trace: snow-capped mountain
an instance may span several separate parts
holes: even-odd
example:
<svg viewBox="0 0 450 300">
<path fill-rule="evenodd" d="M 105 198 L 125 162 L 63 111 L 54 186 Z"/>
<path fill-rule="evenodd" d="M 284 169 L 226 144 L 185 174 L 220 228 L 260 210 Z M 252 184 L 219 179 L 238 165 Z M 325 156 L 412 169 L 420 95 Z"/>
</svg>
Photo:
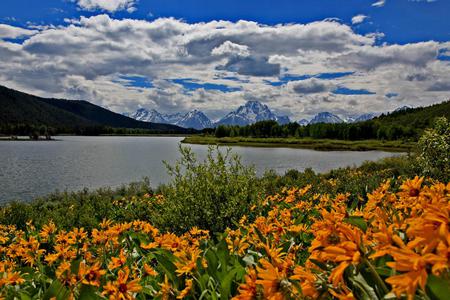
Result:
<svg viewBox="0 0 450 300">
<path fill-rule="evenodd" d="M 289 117 L 287 116 L 277 116 L 277 120 L 276 121 L 281 125 L 289 124 L 291 122 Z"/>
<path fill-rule="evenodd" d="M 159 112 L 153 109 L 149 110 L 148 110 L 144 108 L 141 108 L 128 116 L 132 118 L 140 121 L 156 123 L 169 123 Z"/>
<path fill-rule="evenodd" d="M 413 108 L 412 107 L 407 105 L 403 105 L 405 106 L 399 107 L 392 112 L 394 112 L 403 111 L 409 109 Z"/>
<path fill-rule="evenodd" d="M 344 121 L 339 117 L 329 112 L 320 112 L 322 113 L 318 113 L 309 123 L 309 124 L 326 123 L 343 123 Z"/>
<path fill-rule="evenodd" d="M 243 126 L 255 123 L 255 122 L 267 120 L 273 120 L 284 124 L 290 121 L 287 116 L 277 116 L 271 111 L 267 105 L 265 105 L 258 101 L 248 101 L 245 105 L 241 106 L 236 110 L 231 112 L 217 122 L 216 125 L 236 125 Z"/>
<path fill-rule="evenodd" d="M 181 120 L 184 116 L 184 114 L 180 113 L 175 113 L 173 114 L 162 114 L 167 123 L 171 124 L 175 124 Z"/>
<path fill-rule="evenodd" d="M 125 113 L 130 117 L 140 121 L 156 123 L 170 124 L 175 125 L 186 128 L 192 128 L 202 130 L 200 129 L 209 128 L 213 126 L 211 120 L 205 115 L 201 111 L 195 110 L 191 111 L 186 114 L 177 113 L 171 114 L 162 114 L 155 110 L 154 109 L 148 110 L 144 108 L 139 108 L 136 112 L 132 113 Z"/>
<path fill-rule="evenodd" d="M 370 120 L 376 117 L 376 115 L 372 113 L 365 113 L 367 114 L 363 114 L 354 119 L 353 123 L 354 122 L 362 122 Z"/>
<path fill-rule="evenodd" d="M 212 128 L 213 126 L 212 122 L 211 121 L 205 114 L 200 111 L 196 110 L 194 110 L 189 112 L 180 119 L 175 125 L 186 128 L 192 128 L 200 130 L 206 128 Z"/>
<path fill-rule="evenodd" d="M 367 114 L 357 115 L 351 115 L 344 118 L 343 117 L 344 122 L 349 123 L 363 122 L 366 121 L 370 120 L 376 117 L 378 115 L 371 113 L 365 113 Z"/>
<path fill-rule="evenodd" d="M 309 121 L 305 119 L 302 119 L 297 122 L 300 126 L 305 126 L 309 124 Z"/>
</svg>

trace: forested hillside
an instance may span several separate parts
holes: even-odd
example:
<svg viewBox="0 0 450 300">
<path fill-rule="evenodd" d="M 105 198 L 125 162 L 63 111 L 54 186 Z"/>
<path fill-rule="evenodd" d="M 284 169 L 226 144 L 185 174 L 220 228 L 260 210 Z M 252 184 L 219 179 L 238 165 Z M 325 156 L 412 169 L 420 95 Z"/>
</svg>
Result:
<svg viewBox="0 0 450 300">
<path fill-rule="evenodd" d="M 429 127 L 437 117 L 445 117 L 450 120 L 450 100 L 442 103 L 426 107 L 406 109 L 385 115 L 384 114 L 374 119 L 368 121 L 355 123 L 342 123 L 334 124 L 326 123 L 310 124 L 306 126 L 301 126 L 296 123 L 281 125 L 274 121 L 263 121 L 250 125 L 241 127 L 235 126 L 220 126 L 214 130 L 205 130 L 204 132 L 208 134 L 214 134 L 217 138 L 226 137 L 256 137 L 260 138 L 275 137 L 306 137 L 318 139 L 362 140 L 372 139 L 387 140 L 396 140 L 400 139 L 417 140 L 425 128 Z"/>
<path fill-rule="evenodd" d="M 102 133 L 114 131 L 113 128 L 126 128 L 141 132 L 154 132 L 187 133 L 192 131 L 173 125 L 143 122 L 135 120 L 113 112 L 99 106 L 93 104 L 87 101 L 52 99 L 38 97 L 0 86 L 0 132 L 5 133 L 27 133 L 27 131 L 43 126 L 52 128 L 56 133 Z"/>
</svg>

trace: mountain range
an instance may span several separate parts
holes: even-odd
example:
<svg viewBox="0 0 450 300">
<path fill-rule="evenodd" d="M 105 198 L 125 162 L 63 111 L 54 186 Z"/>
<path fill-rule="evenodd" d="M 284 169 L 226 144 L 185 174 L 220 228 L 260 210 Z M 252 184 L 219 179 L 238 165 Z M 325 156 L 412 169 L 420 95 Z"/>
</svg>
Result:
<svg viewBox="0 0 450 300">
<path fill-rule="evenodd" d="M 179 113 L 173 114 L 163 114 L 153 109 L 148 110 L 143 107 L 132 113 L 126 113 L 124 114 L 139 121 L 159 123 L 171 124 L 186 128 L 193 128 L 199 130 L 207 128 L 213 128 L 222 125 L 231 125 L 244 126 L 255 123 L 259 121 L 270 120 L 276 121 L 281 125 L 290 123 L 291 121 L 288 116 L 282 116 L 276 115 L 267 105 L 255 100 L 247 102 L 235 110 L 229 113 L 222 118 L 215 122 L 210 119 L 202 112 L 198 110 L 194 110 L 184 114 Z M 310 124 L 325 123 L 349 123 L 367 121 L 377 116 L 370 113 L 351 117 L 344 119 L 336 115 L 329 112 L 320 112 L 310 120 L 303 119 L 297 122 L 303 126 Z"/>
</svg>

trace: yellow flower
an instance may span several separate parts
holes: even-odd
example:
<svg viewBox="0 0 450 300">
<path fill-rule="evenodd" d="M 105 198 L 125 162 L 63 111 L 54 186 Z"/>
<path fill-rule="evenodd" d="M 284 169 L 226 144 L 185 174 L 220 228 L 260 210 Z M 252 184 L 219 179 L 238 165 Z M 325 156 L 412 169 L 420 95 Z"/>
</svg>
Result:
<svg viewBox="0 0 450 300">
<path fill-rule="evenodd" d="M 5 285 L 13 285 L 13 286 L 22 284 L 26 281 L 20 276 L 19 272 L 7 272 L 2 279 L 1 277 L 0 280 L 0 287 L 4 286 Z"/>
<path fill-rule="evenodd" d="M 109 263 L 108 268 L 111 270 L 113 270 L 122 266 L 126 264 L 127 258 L 124 254 L 124 249 L 121 249 L 120 252 L 119 257 L 113 257 L 111 258 L 111 262 Z"/>
<path fill-rule="evenodd" d="M 106 270 L 102 270 L 100 264 L 98 263 L 94 264 L 94 265 L 89 267 L 83 262 L 81 262 L 79 266 L 79 270 L 78 275 L 79 278 L 83 284 L 95 286 L 99 287 L 100 285 L 100 280 L 102 276 L 106 274 Z"/>
<path fill-rule="evenodd" d="M 257 275 L 255 270 L 251 268 L 245 276 L 245 283 L 240 284 L 238 288 L 238 290 L 239 294 L 237 296 L 233 297 L 233 300 L 252 300 L 256 298 L 257 292 Z"/>
<path fill-rule="evenodd" d="M 129 281 L 129 270 L 127 266 L 123 270 L 119 270 L 118 277 L 117 281 L 109 282 L 103 287 L 104 291 L 103 290 L 102 295 L 109 297 L 110 300 L 130 300 L 135 299 L 135 294 L 141 291 L 142 289 L 138 279 L 133 280 Z"/>
<path fill-rule="evenodd" d="M 192 289 L 193 284 L 193 280 L 191 279 L 187 279 L 185 283 L 185 287 L 180 293 L 177 297 L 177 299 L 183 299 L 188 296 Z"/>
</svg>

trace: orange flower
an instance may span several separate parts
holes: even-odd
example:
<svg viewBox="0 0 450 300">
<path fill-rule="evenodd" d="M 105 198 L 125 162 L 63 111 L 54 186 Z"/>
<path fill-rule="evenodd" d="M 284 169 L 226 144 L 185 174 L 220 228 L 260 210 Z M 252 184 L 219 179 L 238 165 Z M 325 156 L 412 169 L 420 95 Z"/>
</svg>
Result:
<svg viewBox="0 0 450 300">
<path fill-rule="evenodd" d="M 156 276 L 159 274 L 149 265 L 148 264 L 144 264 L 144 268 L 146 275 L 155 277 Z"/>
<path fill-rule="evenodd" d="M 4 286 L 5 285 L 19 285 L 24 283 L 26 281 L 20 276 L 19 272 L 7 272 L 4 276 L 4 277 L 0 279 L 0 287 Z"/>
<path fill-rule="evenodd" d="M 263 267 L 257 267 L 258 275 L 258 279 L 256 283 L 263 286 L 264 292 L 264 296 L 269 299 L 278 300 L 284 300 L 285 296 L 291 294 L 292 290 L 292 285 L 289 281 L 285 273 L 285 272 L 280 271 L 277 267 L 273 266 L 270 262 L 265 259 L 261 259 L 260 262 Z"/>
<path fill-rule="evenodd" d="M 142 289 L 138 279 L 133 280 L 128 282 L 129 276 L 129 270 L 127 266 L 123 270 L 119 270 L 118 277 L 117 281 L 113 282 L 108 282 L 103 288 L 104 290 L 101 295 L 108 296 L 110 300 L 131 300 L 135 298 L 135 293 L 140 292 Z"/>
<path fill-rule="evenodd" d="M 123 247 L 120 251 L 119 257 L 113 257 L 111 258 L 111 262 L 109 263 L 108 268 L 111 270 L 113 270 L 122 266 L 126 264 L 127 258 L 124 254 L 124 250 Z"/>
<path fill-rule="evenodd" d="M 398 194 L 402 197 L 408 198 L 409 197 L 413 197 L 411 198 L 417 197 L 420 195 L 421 187 L 422 184 L 424 179 L 423 177 L 419 178 L 417 175 L 415 178 L 411 180 L 407 180 L 401 185 L 400 189 L 403 191 Z"/>
<path fill-rule="evenodd" d="M 418 285 L 423 290 L 424 290 L 428 277 L 427 266 L 431 265 L 433 273 L 437 273 L 439 271 L 448 267 L 447 261 L 446 259 L 434 254 L 426 254 L 422 256 L 409 249 L 405 248 L 406 249 L 393 249 L 388 253 L 394 258 L 394 262 L 387 262 L 386 265 L 397 271 L 406 272 L 406 273 L 390 277 L 385 281 L 391 285 L 393 290 L 396 295 L 400 297 L 400 295 L 404 294 L 408 295 L 408 299 L 413 299 Z"/>
<path fill-rule="evenodd" d="M 180 293 L 177 297 L 177 299 L 183 299 L 187 296 L 188 296 L 192 289 L 193 284 L 193 280 L 191 279 L 187 279 L 185 283 L 185 287 Z"/>
<path fill-rule="evenodd" d="M 257 282 L 256 284 L 257 278 L 256 272 L 254 269 L 250 269 L 248 273 L 245 276 L 245 283 L 240 284 L 238 288 L 238 290 L 239 294 L 232 299 L 234 300 L 254 300 L 257 294 Z"/>
<path fill-rule="evenodd" d="M 101 267 L 99 263 L 97 263 L 89 268 L 84 262 L 81 262 L 79 266 L 79 270 L 78 275 L 79 278 L 83 284 L 95 286 L 99 287 L 100 285 L 100 280 L 102 275 L 106 274 L 106 271 L 101 269 Z"/>
<path fill-rule="evenodd" d="M 48 224 L 43 226 L 43 227 L 40 233 L 39 234 L 41 238 L 45 241 L 49 238 L 51 234 L 55 233 L 57 228 L 56 227 L 56 226 L 52 221 Z"/>
</svg>

